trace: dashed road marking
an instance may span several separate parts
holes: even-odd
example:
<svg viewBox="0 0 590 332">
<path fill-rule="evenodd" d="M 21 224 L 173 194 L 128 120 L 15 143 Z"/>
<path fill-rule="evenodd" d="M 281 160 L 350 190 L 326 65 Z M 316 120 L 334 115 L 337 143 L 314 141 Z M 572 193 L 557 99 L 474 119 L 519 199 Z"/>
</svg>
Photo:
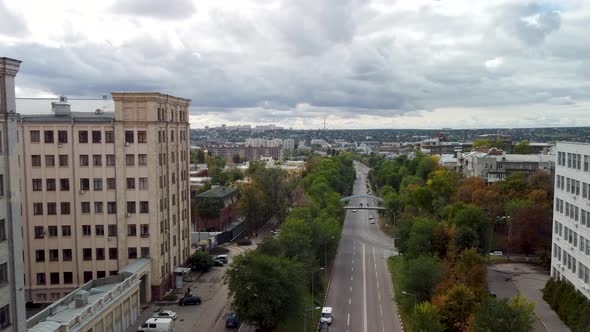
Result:
<svg viewBox="0 0 590 332">
<path fill-rule="evenodd" d="M 347 326 L 351 325 L 349 324 L 350 322 L 350 313 L 348 313 L 347 320 Z"/>
</svg>

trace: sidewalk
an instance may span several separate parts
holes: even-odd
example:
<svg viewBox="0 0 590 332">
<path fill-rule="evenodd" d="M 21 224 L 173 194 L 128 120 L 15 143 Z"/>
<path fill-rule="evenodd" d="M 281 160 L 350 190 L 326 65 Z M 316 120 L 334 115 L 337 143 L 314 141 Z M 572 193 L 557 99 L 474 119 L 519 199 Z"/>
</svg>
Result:
<svg viewBox="0 0 590 332">
<path fill-rule="evenodd" d="M 521 263 L 507 263 L 503 264 L 498 264 L 488 267 L 488 276 L 497 276 L 504 277 L 506 282 L 510 281 L 516 291 L 525 297 L 527 301 L 535 303 L 535 314 L 537 318 L 543 327 L 535 326 L 535 331 L 546 331 L 551 332 L 556 331 L 570 331 L 570 329 L 561 321 L 557 315 L 543 299 L 541 290 L 545 285 L 550 276 L 536 267 L 532 265 Z M 498 297 L 506 297 L 510 293 L 505 289 L 497 291 Z M 495 280 L 489 280 L 490 288 L 498 287 L 498 278 Z"/>
</svg>

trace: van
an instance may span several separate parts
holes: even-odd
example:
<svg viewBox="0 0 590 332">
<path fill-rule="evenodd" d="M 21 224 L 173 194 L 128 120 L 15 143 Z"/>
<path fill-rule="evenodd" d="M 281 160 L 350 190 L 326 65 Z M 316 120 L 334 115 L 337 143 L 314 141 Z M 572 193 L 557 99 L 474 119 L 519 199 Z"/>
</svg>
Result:
<svg viewBox="0 0 590 332">
<path fill-rule="evenodd" d="M 322 323 L 326 323 L 329 325 L 331 325 L 332 321 L 332 307 L 323 307 L 322 310 L 320 322 Z"/>
<path fill-rule="evenodd" d="M 138 332 L 170 332 L 174 331 L 174 322 L 172 318 L 150 318 L 143 324 L 138 328 Z"/>
<path fill-rule="evenodd" d="M 229 262 L 229 258 L 228 255 L 217 255 L 214 259 L 214 260 L 218 260 L 221 261 L 226 264 Z"/>
</svg>

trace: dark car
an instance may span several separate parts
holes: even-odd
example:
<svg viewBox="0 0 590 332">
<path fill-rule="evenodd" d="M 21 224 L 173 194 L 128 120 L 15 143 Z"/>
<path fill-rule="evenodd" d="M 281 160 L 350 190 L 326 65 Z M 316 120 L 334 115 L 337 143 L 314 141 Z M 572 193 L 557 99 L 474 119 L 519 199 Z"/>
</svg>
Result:
<svg viewBox="0 0 590 332">
<path fill-rule="evenodd" d="M 178 304 L 181 306 L 186 305 L 200 305 L 201 303 L 201 298 L 197 296 L 189 295 L 187 295 L 179 300 Z"/>
<path fill-rule="evenodd" d="M 236 314 L 233 312 L 231 312 L 227 314 L 226 319 L 226 328 L 236 328 L 240 326 L 239 321 Z"/>
<path fill-rule="evenodd" d="M 252 241 L 249 239 L 241 239 L 237 241 L 237 243 L 239 246 L 252 245 Z"/>
</svg>

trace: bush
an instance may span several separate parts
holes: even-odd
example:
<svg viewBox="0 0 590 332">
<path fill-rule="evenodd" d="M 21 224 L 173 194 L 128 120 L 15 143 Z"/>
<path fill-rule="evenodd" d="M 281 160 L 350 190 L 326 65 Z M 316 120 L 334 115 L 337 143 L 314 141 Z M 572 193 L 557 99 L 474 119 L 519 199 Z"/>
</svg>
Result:
<svg viewBox="0 0 590 332">
<path fill-rule="evenodd" d="M 590 301 L 573 286 L 567 282 L 551 278 L 547 283 L 543 291 L 543 297 L 566 325 L 574 332 L 590 332 Z"/>
<path fill-rule="evenodd" d="M 206 252 L 202 251 L 197 251 L 192 255 L 191 260 L 191 269 L 194 270 L 198 271 L 205 272 L 209 271 L 210 269 L 214 264 L 212 257 Z"/>
</svg>

